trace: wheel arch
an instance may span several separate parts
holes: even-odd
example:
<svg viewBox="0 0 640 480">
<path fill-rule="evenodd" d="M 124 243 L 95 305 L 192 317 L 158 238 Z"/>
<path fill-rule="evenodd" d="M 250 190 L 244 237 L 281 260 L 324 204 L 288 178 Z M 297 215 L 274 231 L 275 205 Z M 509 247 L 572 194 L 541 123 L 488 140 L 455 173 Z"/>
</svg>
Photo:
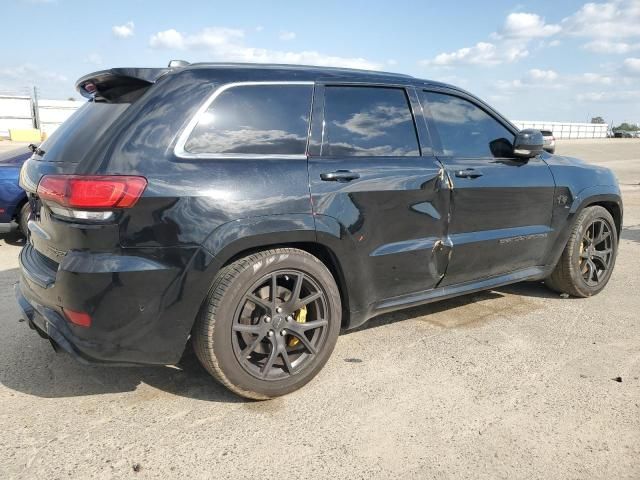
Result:
<svg viewBox="0 0 640 480">
<path fill-rule="evenodd" d="M 349 325 L 351 298 L 352 298 L 345 272 L 346 266 L 338 253 L 330 246 L 320 240 L 316 234 L 315 223 L 313 216 L 305 215 L 281 215 L 252 218 L 228 223 L 217 228 L 208 238 L 204 246 L 216 259 L 216 272 L 238 259 L 256 252 L 276 248 L 297 248 L 317 257 L 330 271 L 338 287 L 340 293 L 342 306 L 342 322 L 343 326 Z"/>
<path fill-rule="evenodd" d="M 572 211 L 574 218 L 585 208 L 596 206 L 600 206 L 606 209 L 613 217 L 618 238 L 620 238 L 623 218 L 623 206 L 620 191 L 618 186 L 596 186 L 585 189 L 579 193 L 573 206 Z"/>
<path fill-rule="evenodd" d="M 295 248 L 306 252 L 318 258 L 329 270 L 337 284 L 341 299 L 342 307 L 342 325 L 345 326 L 349 324 L 349 294 L 346 281 L 341 263 L 336 254 L 327 246 L 315 241 L 292 241 L 290 242 L 262 243 L 258 245 L 239 251 L 225 261 L 222 265 L 223 267 L 241 258 L 252 254 L 261 251 L 278 248 Z"/>
<path fill-rule="evenodd" d="M 613 201 L 605 201 L 599 200 L 593 202 L 586 205 L 585 208 L 595 206 L 600 206 L 606 209 L 612 216 L 614 220 L 615 226 L 617 233 L 617 237 L 620 238 L 622 227 L 622 210 L 621 205 Z"/>
</svg>

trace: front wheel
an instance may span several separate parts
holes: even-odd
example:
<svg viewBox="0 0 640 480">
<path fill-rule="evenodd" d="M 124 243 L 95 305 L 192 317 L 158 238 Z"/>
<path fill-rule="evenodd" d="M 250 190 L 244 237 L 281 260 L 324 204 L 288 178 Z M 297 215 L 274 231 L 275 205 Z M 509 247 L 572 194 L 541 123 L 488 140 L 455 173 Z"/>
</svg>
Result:
<svg viewBox="0 0 640 480">
<path fill-rule="evenodd" d="M 579 297 L 587 297 L 599 293 L 606 285 L 610 278 L 614 267 L 618 245 L 617 231 L 611 214 L 604 208 L 600 206 L 586 207 L 578 216 L 567 244 L 559 261 L 550 277 L 545 280 L 545 284 L 553 290 Z"/>
<path fill-rule="evenodd" d="M 256 253 L 242 258 L 223 268 L 217 275 L 193 332 L 193 343 L 196 354 L 203 365 L 218 381 L 237 394 L 250 399 L 268 399 L 289 393 L 303 386 L 317 374 L 327 361 L 336 343 L 341 323 L 341 305 L 339 292 L 332 274 L 320 260 L 305 251 L 289 248 L 280 248 Z"/>
</svg>

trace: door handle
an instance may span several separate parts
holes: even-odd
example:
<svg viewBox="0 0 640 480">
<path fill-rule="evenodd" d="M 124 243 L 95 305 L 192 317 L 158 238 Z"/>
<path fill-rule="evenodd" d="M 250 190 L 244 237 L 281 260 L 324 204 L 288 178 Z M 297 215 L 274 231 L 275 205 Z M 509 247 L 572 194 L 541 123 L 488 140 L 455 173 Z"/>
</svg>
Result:
<svg viewBox="0 0 640 480">
<path fill-rule="evenodd" d="M 471 168 L 463 170 L 459 170 L 455 172 L 455 176 L 461 178 L 473 178 L 471 179 L 477 178 L 483 175 L 480 171 L 477 171 L 472 168 Z"/>
<path fill-rule="evenodd" d="M 326 173 L 321 173 L 320 176 L 321 180 L 326 181 L 331 181 L 346 182 L 360 178 L 360 176 L 358 173 L 346 170 L 337 170 L 337 171 Z"/>
</svg>

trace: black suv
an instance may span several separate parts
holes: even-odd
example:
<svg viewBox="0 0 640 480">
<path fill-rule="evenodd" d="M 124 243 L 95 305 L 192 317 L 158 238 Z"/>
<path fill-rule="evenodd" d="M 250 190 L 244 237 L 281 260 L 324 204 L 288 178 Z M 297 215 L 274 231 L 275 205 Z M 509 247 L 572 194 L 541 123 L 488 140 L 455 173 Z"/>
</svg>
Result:
<svg viewBox="0 0 640 480">
<path fill-rule="evenodd" d="M 341 329 L 353 329 L 377 314 L 524 280 L 544 280 L 553 289 L 583 298 L 598 293 L 608 281 L 614 265 L 622 218 L 622 202 L 616 179 L 610 170 L 544 152 L 541 133 L 531 130 L 520 131 L 488 105 L 457 87 L 396 74 L 301 66 L 224 64 L 196 64 L 164 69 L 113 69 L 86 75 L 76 85 L 89 100 L 35 152 L 22 169 L 21 182 L 31 202 L 30 238 L 20 255 L 21 277 L 16 296 L 29 324 L 56 346 L 85 362 L 109 364 L 174 364 L 190 342 L 209 373 L 236 393 L 257 400 L 295 391 L 316 375 L 330 356 Z"/>
</svg>

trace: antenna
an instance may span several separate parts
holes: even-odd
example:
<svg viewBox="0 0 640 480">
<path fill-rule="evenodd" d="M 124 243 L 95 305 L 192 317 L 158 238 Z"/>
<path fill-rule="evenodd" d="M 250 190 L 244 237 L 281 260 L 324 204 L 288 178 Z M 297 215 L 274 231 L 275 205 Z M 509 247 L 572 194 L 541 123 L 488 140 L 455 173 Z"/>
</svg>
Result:
<svg viewBox="0 0 640 480">
<path fill-rule="evenodd" d="M 184 60 L 181 60 L 177 59 L 175 60 L 170 60 L 169 64 L 168 65 L 169 68 L 175 68 L 184 67 L 190 65 L 190 63 Z"/>
</svg>

